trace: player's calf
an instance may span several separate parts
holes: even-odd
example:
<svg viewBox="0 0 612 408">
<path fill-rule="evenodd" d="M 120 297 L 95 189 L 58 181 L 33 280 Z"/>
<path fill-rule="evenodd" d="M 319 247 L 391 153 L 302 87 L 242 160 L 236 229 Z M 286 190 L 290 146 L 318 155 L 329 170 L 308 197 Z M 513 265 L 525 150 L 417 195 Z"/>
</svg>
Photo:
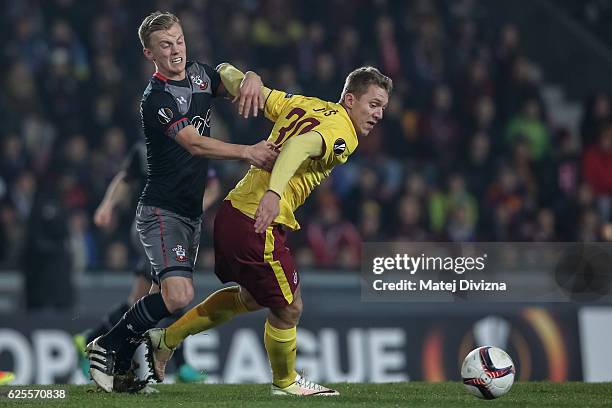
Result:
<svg viewBox="0 0 612 408">
<path fill-rule="evenodd" d="M 268 318 L 269 322 L 275 327 L 283 329 L 291 328 L 297 326 L 303 310 L 303 305 L 299 290 L 295 293 L 293 302 L 285 307 L 271 309 Z"/>
</svg>

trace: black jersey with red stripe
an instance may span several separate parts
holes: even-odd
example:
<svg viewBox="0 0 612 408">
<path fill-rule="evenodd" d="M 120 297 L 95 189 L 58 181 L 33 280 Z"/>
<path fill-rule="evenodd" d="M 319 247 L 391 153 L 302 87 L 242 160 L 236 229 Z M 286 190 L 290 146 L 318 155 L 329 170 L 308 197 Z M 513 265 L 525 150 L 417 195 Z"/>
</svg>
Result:
<svg viewBox="0 0 612 408">
<path fill-rule="evenodd" d="M 221 81 L 218 73 L 208 65 L 197 62 L 188 62 L 186 68 L 186 79 L 179 81 L 170 80 L 157 73 L 153 75 L 141 101 L 141 115 L 147 150 L 147 182 L 140 199 L 141 204 L 159 207 L 186 217 L 197 218 L 202 214 L 202 199 L 207 179 L 208 159 L 200 157 L 193 156 L 175 140 L 176 134 L 183 128 L 191 124 L 197 129 L 201 137 L 210 137 L 211 99 L 216 96 Z"/>
</svg>

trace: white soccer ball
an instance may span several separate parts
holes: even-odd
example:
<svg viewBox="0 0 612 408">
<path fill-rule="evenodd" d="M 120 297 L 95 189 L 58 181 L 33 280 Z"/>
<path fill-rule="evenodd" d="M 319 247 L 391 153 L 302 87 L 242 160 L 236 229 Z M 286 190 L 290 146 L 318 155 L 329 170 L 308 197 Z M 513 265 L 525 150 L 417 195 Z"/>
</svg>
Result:
<svg viewBox="0 0 612 408">
<path fill-rule="evenodd" d="M 461 370 L 461 374 L 465 388 L 472 394 L 480 398 L 487 399 L 495 399 L 507 393 L 511 388 L 513 384 L 515 375 L 515 368 L 512 360 L 508 354 L 503 350 L 495 347 L 487 346 L 477 348 L 469 353 L 464 360 Z"/>
</svg>

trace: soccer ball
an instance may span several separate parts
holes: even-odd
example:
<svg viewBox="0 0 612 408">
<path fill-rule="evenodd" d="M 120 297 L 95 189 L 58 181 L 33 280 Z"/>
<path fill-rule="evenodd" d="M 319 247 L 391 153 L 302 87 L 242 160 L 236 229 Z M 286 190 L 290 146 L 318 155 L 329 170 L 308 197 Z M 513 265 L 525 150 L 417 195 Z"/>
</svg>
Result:
<svg viewBox="0 0 612 408">
<path fill-rule="evenodd" d="M 498 348 L 489 346 L 486 346 L 477 348 L 469 353 L 464 360 L 461 370 L 461 374 L 465 388 L 472 394 L 480 398 L 487 399 L 495 399 L 507 393 L 513 385 L 515 373 L 515 368 L 512 360 L 506 352 Z"/>
</svg>

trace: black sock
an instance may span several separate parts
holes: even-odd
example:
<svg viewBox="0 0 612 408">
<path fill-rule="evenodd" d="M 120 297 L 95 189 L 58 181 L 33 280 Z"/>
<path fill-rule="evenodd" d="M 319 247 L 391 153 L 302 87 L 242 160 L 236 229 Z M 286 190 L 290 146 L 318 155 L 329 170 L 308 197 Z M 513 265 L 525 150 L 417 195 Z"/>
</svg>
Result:
<svg viewBox="0 0 612 408">
<path fill-rule="evenodd" d="M 114 327 L 106 334 L 102 336 L 99 343 L 103 347 L 118 351 L 130 341 L 138 341 L 147 330 L 155 326 L 159 320 L 171 315 L 166 306 L 160 293 L 154 293 L 146 296 L 140 299 L 128 310 Z"/>
<path fill-rule="evenodd" d="M 184 355 L 184 349 L 182 344 L 176 348 L 174 352 L 173 357 L 175 360 L 177 369 L 179 368 L 186 363 Z"/>
<path fill-rule="evenodd" d="M 117 356 L 115 369 L 115 373 L 120 374 L 126 374 L 131 367 L 134 354 L 136 350 L 140 344 L 135 341 L 128 341 L 123 343 L 118 351 Z"/>
<path fill-rule="evenodd" d="M 96 338 L 103 335 L 109 331 L 121 318 L 129 309 L 129 305 L 125 302 L 116 306 L 107 313 L 103 318 L 99 325 L 87 333 L 86 343 L 88 344 Z"/>
</svg>

